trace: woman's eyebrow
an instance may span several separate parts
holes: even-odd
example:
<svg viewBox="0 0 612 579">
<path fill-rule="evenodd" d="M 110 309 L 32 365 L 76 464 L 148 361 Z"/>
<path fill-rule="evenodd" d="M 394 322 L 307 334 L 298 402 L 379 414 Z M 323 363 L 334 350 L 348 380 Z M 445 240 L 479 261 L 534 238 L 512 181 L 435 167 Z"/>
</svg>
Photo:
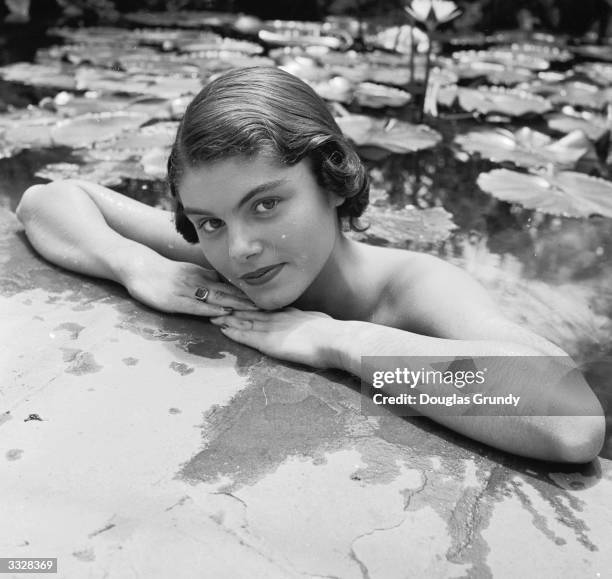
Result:
<svg viewBox="0 0 612 579">
<path fill-rule="evenodd" d="M 245 194 L 238 204 L 237 208 L 241 207 L 245 204 L 252 198 L 258 194 L 264 192 L 274 189 L 279 186 L 287 183 L 288 179 L 284 178 L 261 183 Z M 195 215 L 212 215 L 213 213 L 201 208 L 184 207 L 183 209 L 186 214 Z"/>
</svg>

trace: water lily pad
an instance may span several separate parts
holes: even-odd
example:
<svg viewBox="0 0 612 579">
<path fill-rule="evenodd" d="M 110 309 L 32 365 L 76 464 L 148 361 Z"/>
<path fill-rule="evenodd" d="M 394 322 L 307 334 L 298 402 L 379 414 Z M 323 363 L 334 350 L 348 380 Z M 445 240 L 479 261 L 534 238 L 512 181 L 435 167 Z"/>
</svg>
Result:
<svg viewBox="0 0 612 579">
<path fill-rule="evenodd" d="M 502 200 L 546 213 L 572 217 L 588 217 L 592 215 L 601 215 L 612 218 L 612 183 L 602 179 L 571 171 L 564 171 L 551 175 L 531 175 L 503 169 L 497 169 L 490 172 L 481 174 L 476 182 L 483 190 Z"/>
<path fill-rule="evenodd" d="M 395 88 L 368 82 L 363 82 L 358 85 L 355 91 L 355 98 L 360 105 L 373 108 L 392 107 L 399 107 L 404 105 L 411 100 L 411 96 L 408 92 Z"/>
<path fill-rule="evenodd" d="M 148 175 L 154 179 L 161 180 L 165 179 L 167 174 L 167 163 L 169 155 L 169 150 L 165 148 L 155 147 L 146 152 L 142 157 L 140 161 L 144 173 Z"/>
<path fill-rule="evenodd" d="M 478 32 L 457 33 L 454 31 L 445 38 L 451 45 L 459 47 L 464 46 L 478 46 L 487 44 L 489 41 L 485 34 Z"/>
<path fill-rule="evenodd" d="M 596 85 L 579 81 L 569 81 L 564 83 L 533 85 L 531 90 L 545 96 L 554 104 L 569 104 L 582 107 L 599 109 L 605 106 L 608 102 L 612 102 L 612 89 L 601 89 Z"/>
<path fill-rule="evenodd" d="M 147 50 L 137 47 L 133 44 L 116 43 L 112 45 L 92 44 L 73 44 L 61 46 L 54 46 L 47 49 L 39 49 L 37 52 L 37 61 L 40 63 L 52 63 L 59 60 L 64 60 L 74 65 L 88 64 L 108 68 L 114 67 L 120 58 L 127 53 L 132 52 L 136 50 L 141 52 L 143 58 L 154 55 L 156 53 L 150 48 L 147 55 Z"/>
<path fill-rule="evenodd" d="M 461 87 L 457 88 L 457 97 L 462 108 L 468 111 L 477 111 L 485 114 L 493 112 L 514 116 L 521 116 L 527 114 L 541 114 L 550 110 L 552 106 L 548 100 L 540 96 L 531 94 L 521 90 L 509 89 L 504 89 L 497 87 L 482 87 L 475 89 Z"/>
<path fill-rule="evenodd" d="M 151 95 L 156 97 L 172 99 L 188 94 L 195 95 L 201 88 L 201 82 L 199 78 L 177 77 L 165 77 L 157 75 L 131 74 L 116 71 L 85 68 L 79 68 L 76 72 L 75 77 L 77 89 L 114 93 Z"/>
<path fill-rule="evenodd" d="M 416 125 L 394 119 L 382 119 L 361 115 L 348 115 L 336 118 L 337 122 L 344 134 L 359 146 L 378 147 L 394 153 L 409 153 L 432 147 L 441 141 L 442 137 L 438 132 L 425 125 Z"/>
<path fill-rule="evenodd" d="M 51 128 L 51 138 L 55 144 L 76 147 L 85 147 L 94 143 L 114 138 L 126 131 L 135 129 L 148 120 L 148 116 L 140 113 L 118 112 L 108 113 L 88 114 L 73 118 L 60 121 Z"/>
<path fill-rule="evenodd" d="M 460 78 L 467 79 L 476 78 L 482 76 L 486 77 L 488 81 L 494 84 L 513 85 L 531 80 L 534 74 L 530 69 L 512 67 L 499 63 L 479 61 L 467 62 L 457 62 L 452 59 L 440 59 L 440 63 L 445 70 L 451 71 Z"/>
<path fill-rule="evenodd" d="M 179 122 L 159 122 L 122 133 L 114 140 L 107 140 L 96 145 L 96 149 L 112 150 L 116 152 L 121 151 L 127 154 L 120 158 L 127 158 L 131 155 L 140 155 L 150 149 L 164 149 L 169 150 L 175 138 Z M 120 157 L 112 157 L 117 159 Z"/>
<path fill-rule="evenodd" d="M 353 100 L 354 94 L 354 85 L 345 78 L 336 76 L 326 80 L 313 82 L 311 81 L 308 82 L 318 95 L 327 100 L 348 104 Z"/>
<path fill-rule="evenodd" d="M 305 81 L 313 81 L 317 82 L 327 80 L 332 76 L 331 72 L 321 67 L 316 60 L 307 56 L 296 56 L 294 57 L 285 57 L 279 60 L 279 67 Z"/>
<path fill-rule="evenodd" d="M 365 232 L 348 232 L 349 237 L 357 240 L 379 244 L 381 240 L 394 247 L 404 248 L 416 246 L 424 246 L 445 241 L 457 227 L 452 220 L 452 215 L 442 207 L 421 209 L 411 206 L 400 209 L 373 205 L 369 205 L 359 222 L 370 226 Z"/>
<path fill-rule="evenodd" d="M 608 86 L 612 84 L 612 64 L 599 62 L 589 62 L 587 63 L 583 63 L 575 66 L 575 70 L 584 74 L 593 81 L 603 86 Z"/>
<path fill-rule="evenodd" d="M 121 182 L 122 178 L 116 170 L 117 164 L 113 162 L 98 161 L 94 164 L 88 165 L 82 165 L 71 163 L 56 163 L 47 165 L 36 172 L 36 176 L 41 178 L 48 179 L 51 181 L 67 179 L 83 179 L 95 182 L 108 187 L 118 186 Z"/>
<path fill-rule="evenodd" d="M 223 37 L 211 34 L 210 36 L 203 37 L 199 39 L 187 42 L 179 42 L 177 45 L 178 50 L 185 52 L 194 52 L 210 50 L 221 50 L 255 55 L 263 52 L 263 47 L 259 44 L 249 41 Z"/>
<path fill-rule="evenodd" d="M 612 122 L 602 115 L 584 111 L 586 112 L 579 113 L 574 111 L 570 112 L 554 113 L 547 117 L 548 126 L 552 129 L 566 133 L 577 130 L 581 130 L 593 141 L 597 141 L 608 131 L 612 129 Z"/>
<path fill-rule="evenodd" d="M 477 61 L 486 62 L 499 63 L 513 67 L 526 68 L 532 70 L 545 70 L 549 68 L 550 64 L 548 60 L 527 54 L 523 54 L 509 49 L 493 49 L 478 51 L 471 50 L 453 52 L 452 57 L 458 62 L 473 62 Z"/>
<path fill-rule="evenodd" d="M 0 158 L 10 157 L 25 149 L 36 148 L 42 148 L 52 146 L 53 142 L 51 135 L 51 130 L 57 120 L 52 115 L 41 111 L 40 115 L 33 114 L 28 111 L 24 114 L 9 115 L 7 118 L 3 118 L 0 123 Z"/>
<path fill-rule="evenodd" d="M 611 46 L 587 45 L 582 46 L 572 47 L 573 52 L 577 54 L 585 57 L 594 58 L 601 60 L 608 61 L 612 61 L 612 50 Z"/>
<path fill-rule="evenodd" d="M 258 36 L 262 41 L 268 44 L 275 45 L 304 46 L 310 46 L 319 45 L 329 47 L 334 49 L 338 49 L 344 46 L 348 45 L 347 41 L 337 37 L 331 36 L 315 36 L 297 31 L 284 32 L 267 30 L 259 30 Z"/>
<path fill-rule="evenodd" d="M 63 90 L 74 90 L 76 85 L 73 72 L 70 66 L 58 63 L 52 64 L 34 64 L 23 62 L 8 65 L 0 68 L 0 77 L 7 81 L 15 82 L 35 86 L 53 87 Z"/>
<path fill-rule="evenodd" d="M 566 62 L 572 59 L 573 57 L 572 53 L 568 50 L 555 45 L 540 43 L 519 42 L 511 44 L 510 48 L 511 51 L 538 58 L 548 61 Z"/>
<path fill-rule="evenodd" d="M 191 62 L 187 59 L 174 55 L 162 54 L 142 55 L 138 51 L 137 53 L 125 54 L 119 56 L 117 62 L 123 70 L 130 74 L 146 74 L 162 76 L 171 76 L 198 77 L 201 68 L 195 63 Z"/>
<path fill-rule="evenodd" d="M 528 127 L 524 127 L 515 132 L 505 129 L 487 129 L 474 131 L 456 137 L 454 142 L 470 153 L 477 152 L 483 157 L 496 162 L 509 161 L 523 167 L 545 167 L 551 163 L 570 168 L 589 150 L 590 144 L 585 135 L 580 131 L 575 131 L 556 141 L 547 135 L 533 130 Z"/>
<path fill-rule="evenodd" d="M 162 12 L 140 11 L 128 13 L 123 15 L 124 19 L 130 22 L 144 26 L 165 27 L 177 26 L 183 28 L 194 28 L 217 27 L 233 24 L 237 20 L 237 15 L 225 12 L 177 10 L 174 11 Z"/>
</svg>

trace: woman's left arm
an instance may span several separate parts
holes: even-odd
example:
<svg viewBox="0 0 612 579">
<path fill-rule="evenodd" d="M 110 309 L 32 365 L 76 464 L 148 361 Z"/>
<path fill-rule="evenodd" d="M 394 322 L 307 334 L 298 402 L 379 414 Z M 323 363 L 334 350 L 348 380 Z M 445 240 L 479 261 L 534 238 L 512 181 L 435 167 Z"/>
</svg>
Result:
<svg viewBox="0 0 612 579">
<path fill-rule="evenodd" d="M 419 333 L 368 322 L 336 320 L 319 312 L 304 312 L 291 308 L 278 312 L 237 312 L 233 315 L 217 319 L 212 322 L 229 326 L 222 331 L 229 337 L 278 358 L 322 368 L 331 367 L 345 370 L 371 383 L 373 368 L 362 362 L 362 356 L 415 358 L 433 356 L 451 360 L 457 357 L 503 357 L 568 356 L 565 352 L 547 340 L 511 322 L 502 316 L 485 290 L 462 270 L 432 257 L 415 284 L 414 271 L 409 282 L 397 276 L 391 289 L 393 308 L 397 315 L 394 325 L 417 328 Z M 596 457 L 603 444 L 605 425 L 602 408 L 586 382 L 578 372 L 572 372 L 572 384 L 565 384 L 565 390 L 546 389 L 540 384 L 533 385 L 533 376 L 518 363 L 512 371 L 512 391 L 522 393 L 523 411 L 519 416 L 452 416 L 433 407 L 419 406 L 419 412 L 469 437 L 516 454 L 547 460 L 574 462 L 586 462 Z M 487 395 L 507 396 L 509 392 L 508 380 L 499 372 L 482 384 L 481 391 Z M 448 387 L 429 384 L 427 392 L 433 395 L 449 395 Z M 555 408 L 554 416 L 549 415 L 551 406 Z"/>
</svg>

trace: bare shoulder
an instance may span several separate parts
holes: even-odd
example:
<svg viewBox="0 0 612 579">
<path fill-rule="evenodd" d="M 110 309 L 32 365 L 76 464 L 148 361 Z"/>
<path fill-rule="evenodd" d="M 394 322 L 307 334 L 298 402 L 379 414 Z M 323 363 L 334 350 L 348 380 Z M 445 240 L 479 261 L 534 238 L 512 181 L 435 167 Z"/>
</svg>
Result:
<svg viewBox="0 0 612 579">
<path fill-rule="evenodd" d="M 495 340 L 516 342 L 531 346 L 549 354 L 563 354 L 561 350 L 542 337 L 508 319 L 501 311 L 493 298 L 481 284 L 461 268 L 432 255 L 409 251 L 377 248 L 389 253 L 384 256 L 389 265 L 386 270 L 386 283 L 380 310 L 382 318 L 378 322 L 425 335 L 448 339 L 467 340 Z M 382 259 L 383 255 L 379 253 L 378 258 Z"/>
</svg>

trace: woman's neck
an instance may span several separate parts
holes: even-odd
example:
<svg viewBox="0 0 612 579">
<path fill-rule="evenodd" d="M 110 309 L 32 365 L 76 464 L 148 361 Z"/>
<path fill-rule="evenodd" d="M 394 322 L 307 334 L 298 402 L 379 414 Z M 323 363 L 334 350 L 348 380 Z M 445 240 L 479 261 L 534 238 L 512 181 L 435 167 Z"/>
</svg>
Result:
<svg viewBox="0 0 612 579">
<path fill-rule="evenodd" d="M 300 297 L 292 305 L 302 310 L 319 311 L 338 319 L 356 319 L 366 305 L 367 297 L 363 290 L 365 257 L 360 244 L 345 237 L 342 233 L 338 232 L 335 244 L 330 256 L 320 273 Z"/>
</svg>

